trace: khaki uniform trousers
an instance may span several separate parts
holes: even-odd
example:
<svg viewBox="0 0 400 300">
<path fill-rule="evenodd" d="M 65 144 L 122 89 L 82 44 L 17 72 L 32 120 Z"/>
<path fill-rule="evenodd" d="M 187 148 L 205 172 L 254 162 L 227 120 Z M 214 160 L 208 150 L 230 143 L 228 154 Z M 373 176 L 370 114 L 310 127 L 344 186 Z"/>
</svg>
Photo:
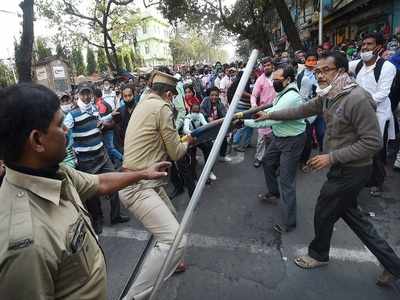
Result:
<svg viewBox="0 0 400 300">
<path fill-rule="evenodd" d="M 157 277 L 173 242 L 176 233 L 179 227 L 179 224 L 175 216 L 176 212 L 163 187 L 156 187 L 146 186 L 146 183 L 140 183 L 130 186 L 120 191 L 119 194 L 121 201 L 124 205 L 143 225 L 148 231 L 152 233 L 156 241 L 154 247 L 149 251 L 144 260 L 141 268 L 129 291 L 124 299 L 126 300 L 135 299 L 145 299 L 150 295 Z M 185 239 L 183 238 L 168 269 L 167 275 L 165 279 L 169 278 L 174 272 L 177 266 L 183 258 L 184 253 Z"/>
</svg>

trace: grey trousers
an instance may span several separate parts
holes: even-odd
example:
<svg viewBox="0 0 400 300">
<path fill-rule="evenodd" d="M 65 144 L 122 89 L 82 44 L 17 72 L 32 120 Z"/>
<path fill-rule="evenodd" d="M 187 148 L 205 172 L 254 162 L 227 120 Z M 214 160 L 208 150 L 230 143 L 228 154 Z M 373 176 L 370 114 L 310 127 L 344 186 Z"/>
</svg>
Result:
<svg viewBox="0 0 400 300">
<path fill-rule="evenodd" d="M 256 160 L 262 161 L 265 154 L 265 150 L 266 150 L 271 140 L 271 136 L 269 135 L 262 135 L 258 133 L 257 143 L 255 157 Z"/>
<path fill-rule="evenodd" d="M 291 227 L 292 226 L 296 226 L 296 174 L 299 160 L 303 151 L 305 140 L 305 135 L 304 133 L 297 136 L 289 137 L 279 137 L 273 136 L 271 142 L 268 147 L 265 155 L 263 159 L 263 165 L 266 183 L 267 186 L 270 193 L 281 197 L 282 208 L 284 225 Z M 279 166 L 280 170 L 279 181 L 280 189 L 280 193 L 276 173 Z"/>
</svg>

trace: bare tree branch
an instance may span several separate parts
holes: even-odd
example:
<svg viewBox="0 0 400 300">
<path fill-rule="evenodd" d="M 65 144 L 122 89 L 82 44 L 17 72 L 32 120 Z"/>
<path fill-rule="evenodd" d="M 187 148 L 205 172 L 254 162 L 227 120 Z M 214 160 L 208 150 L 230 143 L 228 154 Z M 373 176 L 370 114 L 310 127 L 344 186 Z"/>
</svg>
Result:
<svg viewBox="0 0 400 300">
<path fill-rule="evenodd" d="M 105 49 L 104 45 L 100 45 L 93 42 L 89 40 L 86 36 L 82 36 L 82 39 L 89 44 L 98 48 Z"/>
</svg>

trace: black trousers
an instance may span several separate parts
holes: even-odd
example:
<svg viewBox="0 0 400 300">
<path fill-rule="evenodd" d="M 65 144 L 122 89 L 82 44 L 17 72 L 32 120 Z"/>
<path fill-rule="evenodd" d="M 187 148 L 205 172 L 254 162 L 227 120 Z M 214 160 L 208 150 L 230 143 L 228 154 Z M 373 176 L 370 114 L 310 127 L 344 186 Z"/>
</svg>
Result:
<svg viewBox="0 0 400 300">
<path fill-rule="evenodd" d="M 341 217 L 366 246 L 377 258 L 384 268 L 396 277 L 400 277 L 400 259 L 386 241 L 382 239 L 365 214 L 358 209 L 357 199 L 360 192 L 368 180 L 371 170 L 371 166 L 359 167 L 353 167 L 333 166 L 327 175 L 327 179 L 322 188 L 316 206 L 314 220 L 315 237 L 309 246 L 309 255 L 313 258 L 319 261 L 329 261 L 329 256 L 330 244 L 334 225 Z"/>
<path fill-rule="evenodd" d="M 99 168 L 97 165 L 95 169 L 90 166 L 93 164 L 88 164 L 78 163 L 78 170 L 86 172 L 92 174 L 101 174 L 111 172 L 115 172 L 116 170 L 110 159 L 109 160 L 108 155 L 105 160 Z M 94 196 L 86 201 L 85 204 L 88 211 L 92 218 L 93 222 L 102 222 L 103 218 L 103 214 L 102 210 L 99 196 Z M 112 220 L 120 216 L 120 200 L 117 192 L 107 196 L 110 201 L 110 219 Z"/>
<path fill-rule="evenodd" d="M 386 122 L 384 131 L 383 140 L 383 147 L 373 158 L 373 167 L 371 176 L 367 184 L 367 186 L 374 186 L 381 187 L 383 184 L 386 177 L 386 173 L 385 166 L 387 159 L 387 154 L 388 134 L 389 122 Z"/>
<path fill-rule="evenodd" d="M 312 135 L 312 131 L 311 124 L 306 120 L 305 119 L 306 125 L 306 131 L 305 129 L 306 137 L 303 151 L 301 155 L 300 162 L 305 165 L 310 158 L 312 150 L 313 139 Z"/>
</svg>

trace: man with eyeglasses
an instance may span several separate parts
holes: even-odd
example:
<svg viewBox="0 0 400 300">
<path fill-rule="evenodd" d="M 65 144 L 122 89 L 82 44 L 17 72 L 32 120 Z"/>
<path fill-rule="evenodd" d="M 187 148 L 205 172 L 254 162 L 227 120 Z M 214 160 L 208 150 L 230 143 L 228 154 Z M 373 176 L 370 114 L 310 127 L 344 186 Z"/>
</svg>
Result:
<svg viewBox="0 0 400 300">
<path fill-rule="evenodd" d="M 377 284 L 381 286 L 393 286 L 400 295 L 400 259 L 386 241 L 381 238 L 373 226 L 363 213 L 358 209 L 357 198 L 360 192 L 367 182 L 372 170 L 372 157 L 381 149 L 382 139 L 378 121 L 375 114 L 376 105 L 371 95 L 358 85 L 348 74 L 348 62 L 346 57 L 337 51 L 328 55 L 326 59 L 319 60 L 316 70 L 317 78 L 321 89 L 318 97 L 301 106 L 277 111 L 270 111 L 259 113 L 259 120 L 292 120 L 324 113 L 327 127 L 324 149 L 329 150 L 327 154 L 317 155 L 309 160 L 308 164 L 312 169 L 317 170 L 330 167 L 326 181 L 321 189 L 316 205 L 314 218 L 315 236 L 309 247 L 308 254 L 295 258 L 295 262 L 300 268 L 311 269 L 327 265 L 329 261 L 329 254 L 331 239 L 335 223 L 342 218 L 366 246 L 377 258 L 385 269 L 378 279 Z"/>
</svg>

